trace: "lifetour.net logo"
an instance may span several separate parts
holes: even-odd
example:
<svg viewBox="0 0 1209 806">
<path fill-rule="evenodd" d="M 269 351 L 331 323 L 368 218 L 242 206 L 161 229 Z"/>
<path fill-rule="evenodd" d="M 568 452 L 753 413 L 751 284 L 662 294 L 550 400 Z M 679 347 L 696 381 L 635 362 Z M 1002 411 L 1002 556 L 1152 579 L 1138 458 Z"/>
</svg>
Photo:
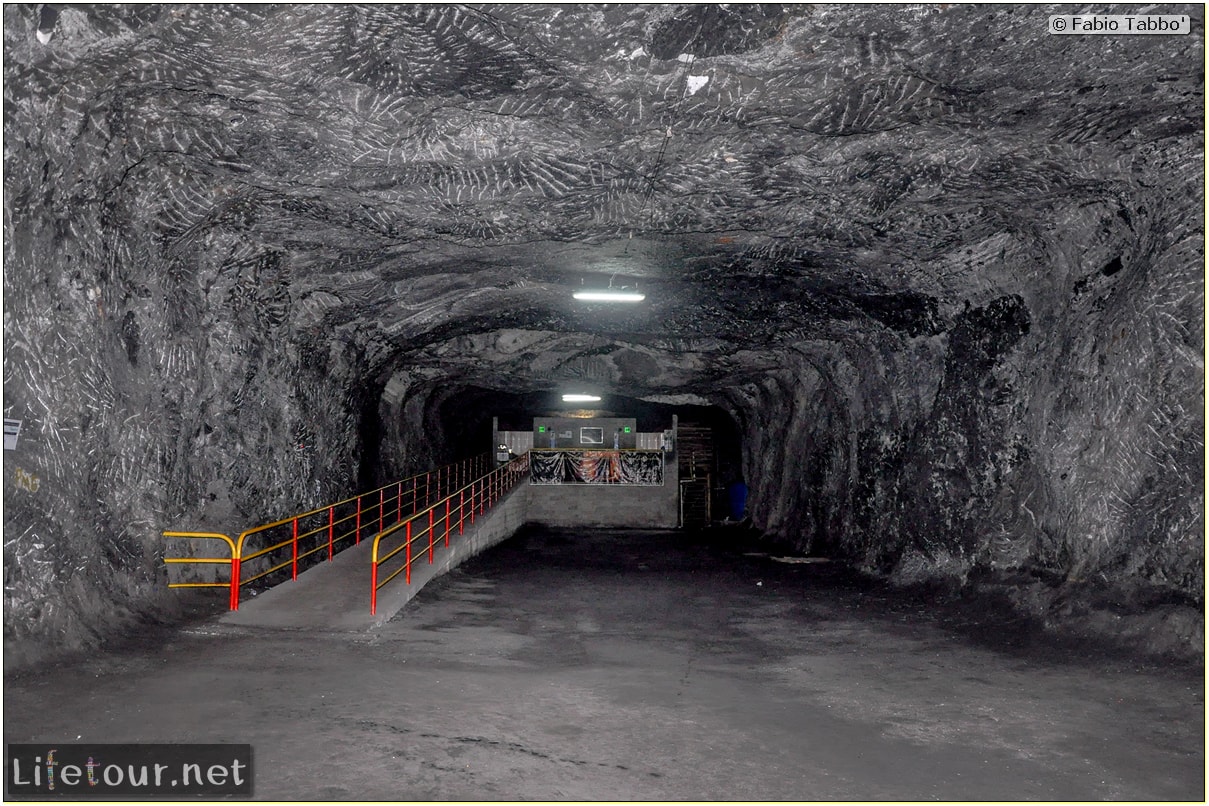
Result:
<svg viewBox="0 0 1209 806">
<path fill-rule="evenodd" d="M 41 745 L 15 744 L 7 746 L 5 782 L 7 794 L 71 798 L 120 795 L 252 795 L 251 745 L 227 744 L 100 744 L 50 743 Z"/>
</svg>

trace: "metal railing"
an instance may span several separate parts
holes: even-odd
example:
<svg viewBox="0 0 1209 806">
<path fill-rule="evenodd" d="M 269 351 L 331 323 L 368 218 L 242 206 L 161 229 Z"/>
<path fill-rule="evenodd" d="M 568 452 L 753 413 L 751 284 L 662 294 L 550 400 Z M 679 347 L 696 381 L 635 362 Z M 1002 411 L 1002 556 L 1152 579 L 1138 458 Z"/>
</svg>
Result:
<svg viewBox="0 0 1209 806">
<path fill-rule="evenodd" d="M 224 542 L 230 553 L 225 557 L 165 557 L 164 562 L 170 565 L 229 565 L 228 581 L 187 581 L 169 582 L 169 588 L 224 587 L 229 588 L 229 610 L 239 610 L 240 588 L 276 574 L 296 579 L 301 563 L 305 571 L 307 559 L 326 550 L 329 562 L 334 556 L 337 546 L 351 538 L 356 545 L 363 537 L 382 533 L 393 520 L 395 527 L 424 511 L 435 501 L 445 499 L 451 491 L 464 489 L 491 474 L 492 458 L 489 452 L 385 485 L 353 497 L 245 530 L 235 538 L 217 532 L 165 531 L 163 537 Z"/>
<path fill-rule="evenodd" d="M 447 549 L 454 526 L 461 535 L 467 521 L 473 524 L 477 515 L 481 515 L 519 482 L 529 470 L 529 456 L 525 454 L 503 465 L 375 535 L 372 554 L 370 613 L 375 615 L 379 590 L 402 573 L 406 584 L 411 584 L 411 570 L 415 557 L 427 554 L 427 564 L 433 564 L 436 544 L 441 541 Z M 383 569 L 393 561 L 402 563 L 393 570 Z"/>
</svg>

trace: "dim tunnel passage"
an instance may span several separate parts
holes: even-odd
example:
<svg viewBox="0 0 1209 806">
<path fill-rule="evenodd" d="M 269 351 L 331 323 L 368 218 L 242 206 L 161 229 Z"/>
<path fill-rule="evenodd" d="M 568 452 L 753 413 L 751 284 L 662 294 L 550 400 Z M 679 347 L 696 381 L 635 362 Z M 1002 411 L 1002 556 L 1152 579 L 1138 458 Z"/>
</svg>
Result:
<svg viewBox="0 0 1209 806">
<path fill-rule="evenodd" d="M 530 526 L 428 585 L 405 609 L 378 630 L 283 630 L 230 626 L 210 619 L 35 674 L 10 677 L 6 695 L 6 740 L 32 743 L 68 735 L 110 741 L 239 741 L 253 744 L 256 798 L 390 799 L 1201 800 L 1204 794 L 1203 676 L 1194 668 L 1125 658 L 1094 643 L 1072 644 L 979 605 L 936 606 L 929 593 L 898 590 L 832 562 L 793 562 L 736 527 L 706 530 L 582 530 Z"/>
<path fill-rule="evenodd" d="M 480 416 L 448 437 L 442 429 L 432 435 L 443 444 L 459 446 L 469 433 L 482 433 L 488 410 L 504 412 L 490 418 L 491 450 L 234 533 L 165 530 L 168 587 L 224 589 L 230 611 L 241 611 L 241 601 L 254 600 L 253 610 L 228 616 L 230 623 L 299 627 L 326 624 L 373 626 L 392 616 L 424 583 L 504 538 L 526 522 L 579 526 L 690 527 L 744 521 L 747 489 L 741 478 L 741 443 L 732 417 L 718 407 L 658 405 L 617 396 L 592 396 L 594 407 L 565 411 L 536 396 L 501 395 L 479 390 L 478 395 L 495 406 L 475 406 Z M 386 599 L 387 609 L 379 613 L 380 591 L 399 578 Z M 369 569 L 368 618 L 364 613 L 365 567 Z M 372 436 L 383 432 L 383 426 L 363 421 Z M 515 407 L 521 403 L 537 407 L 538 417 Z M 370 465 L 368 478 L 380 477 L 382 469 Z M 439 414 L 434 420 L 444 427 L 455 424 Z"/>
</svg>

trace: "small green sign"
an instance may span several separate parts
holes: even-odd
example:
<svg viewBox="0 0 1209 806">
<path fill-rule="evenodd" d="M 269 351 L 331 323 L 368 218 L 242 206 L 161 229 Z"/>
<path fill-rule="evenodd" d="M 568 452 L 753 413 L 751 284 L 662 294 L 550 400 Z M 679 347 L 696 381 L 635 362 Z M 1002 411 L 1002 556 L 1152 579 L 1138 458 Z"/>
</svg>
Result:
<svg viewBox="0 0 1209 806">
<path fill-rule="evenodd" d="M 624 427 L 624 433 L 631 433 L 631 429 L 629 426 L 625 426 L 627 427 Z"/>
</svg>

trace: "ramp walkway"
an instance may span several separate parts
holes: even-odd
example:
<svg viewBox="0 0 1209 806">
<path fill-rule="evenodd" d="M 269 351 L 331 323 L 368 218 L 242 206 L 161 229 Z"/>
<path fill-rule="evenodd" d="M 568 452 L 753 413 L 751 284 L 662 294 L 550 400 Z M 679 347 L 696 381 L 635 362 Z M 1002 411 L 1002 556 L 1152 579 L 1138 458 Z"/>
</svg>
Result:
<svg viewBox="0 0 1209 806">
<path fill-rule="evenodd" d="M 165 552 L 170 587 L 226 588 L 230 611 L 220 619 L 225 624 L 274 628 L 345 631 L 370 629 L 388 622 L 425 583 L 514 533 L 523 523 L 528 464 L 527 455 L 497 467 L 486 454 L 406 479 L 350 498 L 245 530 L 236 537 L 216 532 L 164 531 L 171 542 Z M 226 556 L 216 556 L 215 546 L 227 548 Z M 259 592 L 250 583 L 269 587 Z"/>
<path fill-rule="evenodd" d="M 221 617 L 221 622 L 229 625 L 308 630 L 353 631 L 377 628 L 389 621 L 431 580 L 447 572 L 468 558 L 506 539 L 523 525 L 524 497 L 528 489 L 523 485 L 508 493 L 461 534 L 452 539 L 449 548 L 436 552 L 432 564 L 424 556 L 412 563 L 410 584 L 398 579 L 378 592 L 376 613 L 370 613 L 370 575 L 373 541 L 364 541 L 339 553 L 329 562 L 320 563 L 295 578 L 242 601 L 239 610 L 230 611 Z"/>
<path fill-rule="evenodd" d="M 348 498 L 245 530 L 236 536 L 215 532 L 166 531 L 169 586 L 226 588 L 230 609 L 219 621 L 229 625 L 291 630 L 352 631 L 375 629 L 390 621 L 427 582 L 515 533 L 527 520 L 547 524 L 673 528 L 676 524 L 678 485 L 665 483 L 662 472 L 590 483 L 531 483 L 529 453 L 501 465 L 485 453 Z M 661 470 L 669 461 L 662 450 L 637 449 L 624 456 L 643 468 Z M 602 465 L 597 456 L 584 458 L 585 466 Z"/>
</svg>

